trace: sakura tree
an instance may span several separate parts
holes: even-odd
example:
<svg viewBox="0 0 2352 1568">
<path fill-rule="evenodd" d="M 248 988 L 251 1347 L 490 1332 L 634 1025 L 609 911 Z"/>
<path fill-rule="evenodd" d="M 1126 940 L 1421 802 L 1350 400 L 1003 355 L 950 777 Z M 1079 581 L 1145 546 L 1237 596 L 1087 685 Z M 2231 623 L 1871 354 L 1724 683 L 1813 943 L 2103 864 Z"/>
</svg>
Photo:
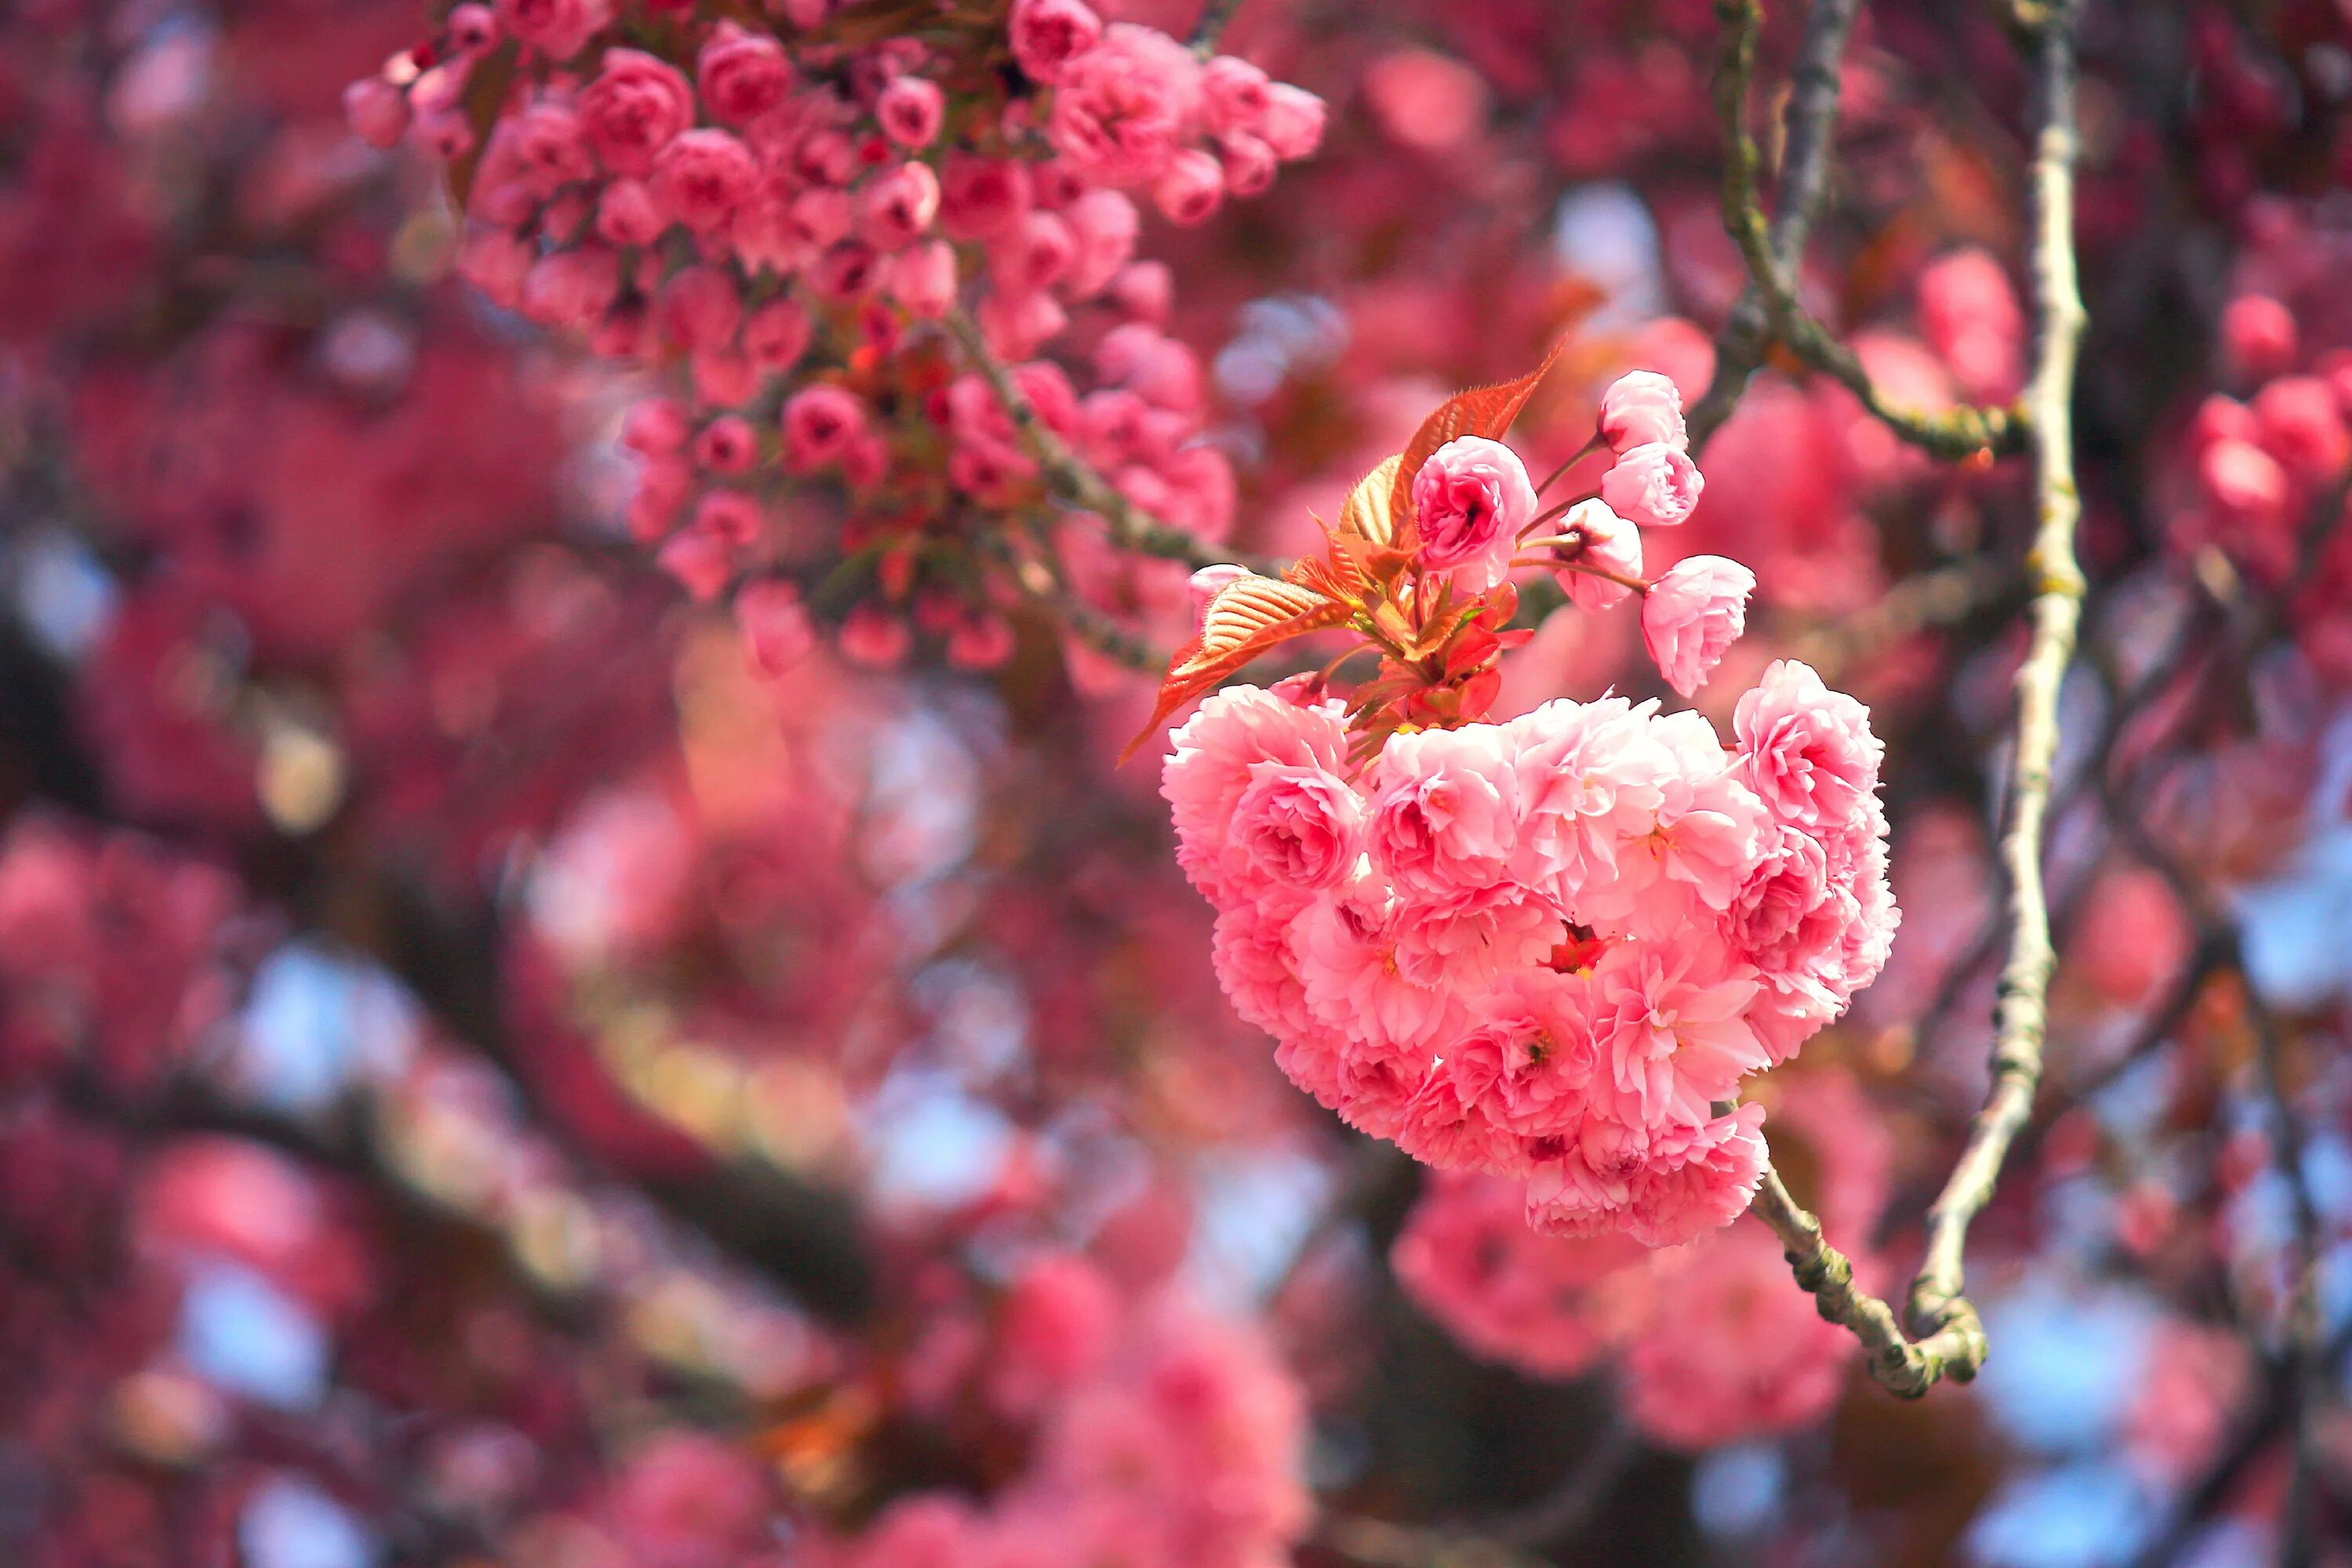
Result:
<svg viewBox="0 0 2352 1568">
<path fill-rule="evenodd" d="M 2342 1563 L 2352 1538 L 2352 313 L 2342 305 L 2352 23 L 2340 6 L 2087 0 L 1297 4 L 1268 0 L 26 0 L 0 17 L 0 1559 L 50 1567 L 1464 1568 L 1560 1563 Z"/>
</svg>

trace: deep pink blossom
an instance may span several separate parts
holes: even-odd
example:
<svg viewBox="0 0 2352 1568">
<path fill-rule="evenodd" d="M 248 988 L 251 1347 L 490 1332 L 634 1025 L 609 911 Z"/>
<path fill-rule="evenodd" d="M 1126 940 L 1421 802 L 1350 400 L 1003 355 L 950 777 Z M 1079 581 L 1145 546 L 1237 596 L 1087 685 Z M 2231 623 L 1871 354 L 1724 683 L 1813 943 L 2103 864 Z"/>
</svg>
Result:
<svg viewBox="0 0 2352 1568">
<path fill-rule="evenodd" d="M 1445 444 L 1430 456 L 1412 478 L 1412 493 L 1423 563 L 1433 571 L 1449 573 L 1462 592 L 1483 592 L 1507 577 L 1517 537 L 1537 516 L 1538 501 L 1527 471 L 1516 453 L 1499 442 L 1477 437 L 1462 437 Z"/>
</svg>

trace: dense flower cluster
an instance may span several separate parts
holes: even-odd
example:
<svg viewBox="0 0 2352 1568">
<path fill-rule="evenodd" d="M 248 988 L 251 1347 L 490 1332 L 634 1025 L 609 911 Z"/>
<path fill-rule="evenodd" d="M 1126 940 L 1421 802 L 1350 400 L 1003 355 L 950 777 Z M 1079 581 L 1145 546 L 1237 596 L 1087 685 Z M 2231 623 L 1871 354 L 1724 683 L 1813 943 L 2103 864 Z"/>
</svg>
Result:
<svg viewBox="0 0 2352 1568">
<path fill-rule="evenodd" d="M 1627 1415 L 1650 1437 L 1685 1449 L 1791 1430 L 1819 1417 L 1843 1390 L 1856 1351 L 1850 1335 L 1820 1319 L 1807 1296 L 1786 1289 L 1779 1244 L 1760 1224 L 1741 1224 L 1675 1248 L 1646 1250 L 1626 1237 L 1555 1237 L 1528 1230 L 1517 1184 L 1495 1176 L 1449 1170 L 1433 1178 L 1392 1250 L 1397 1277 L 1417 1303 L 1477 1354 L 1543 1378 L 1573 1378 L 1606 1363 L 1617 1372 Z M 1885 1202 L 1893 1149 L 1852 1079 L 1839 1069 L 1806 1070 L 1773 1079 L 1775 1134 L 1814 1172 L 1822 1190 L 1808 1194 L 1842 1235 L 1867 1235 Z"/>
<path fill-rule="evenodd" d="M 641 459 L 629 527 L 696 597 L 715 597 L 747 577 L 746 630 L 763 662 L 781 663 L 812 637 L 809 589 L 844 577 L 860 590 L 840 629 L 845 651 L 869 664 L 896 664 L 921 629 L 966 668 L 1001 664 L 1013 645 L 1002 612 L 1018 583 L 992 584 L 974 528 L 1040 501 L 1039 468 L 1004 403 L 932 323 L 968 305 L 1037 419 L 1150 516 L 1208 542 L 1232 527 L 1235 488 L 1226 456 L 1202 441 L 1203 377 L 1192 351 L 1167 336 L 1171 274 L 1136 253 L 1144 202 L 1178 225 L 1204 221 L 1228 195 L 1253 196 L 1320 141 L 1322 103 L 1236 57 L 1202 58 L 1154 27 L 1103 20 L 1081 0 L 1020 0 L 1006 16 L 870 39 L 824 3 L 785 7 L 775 23 L 600 4 L 458 5 L 440 34 L 348 90 L 351 123 L 379 146 L 408 138 L 447 163 L 468 218 L 459 270 L 497 304 L 583 335 L 599 355 L 684 368 L 689 395 L 641 402 L 623 437 Z M 1052 344 L 1087 367 L 1081 381 L 1040 353 Z"/>
<path fill-rule="evenodd" d="M 1883 966 L 1898 916 L 1886 886 L 1878 744 L 1860 703 L 1828 689 L 1807 666 L 1783 660 L 1740 700 L 1729 749 L 1703 717 L 1617 699 L 1549 702 L 1510 722 L 1395 734 L 1360 773 L 1351 769 L 1345 710 L 1288 691 L 1240 687 L 1213 695 L 1178 733 L 1163 775 L 1187 874 L 1219 910 L 1216 957 L 1221 981 L 1244 1016 L 1276 1036 L 1284 1071 L 1347 1120 L 1435 1165 L 1524 1178 L 1531 1222 L 1563 1236 L 1623 1231 L 1650 1246 L 1674 1246 L 1738 1215 L 1762 1172 L 1761 1108 L 1718 1110 L 1748 1075 L 1788 1059 Z"/>
</svg>

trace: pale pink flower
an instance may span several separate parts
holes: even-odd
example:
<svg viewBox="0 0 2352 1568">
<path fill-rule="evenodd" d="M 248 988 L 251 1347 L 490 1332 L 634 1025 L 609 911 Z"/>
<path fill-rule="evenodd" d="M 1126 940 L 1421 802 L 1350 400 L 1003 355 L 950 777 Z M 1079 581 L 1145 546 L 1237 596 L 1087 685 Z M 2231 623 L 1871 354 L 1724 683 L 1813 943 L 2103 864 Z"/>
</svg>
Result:
<svg viewBox="0 0 2352 1568">
<path fill-rule="evenodd" d="M 1160 176 L 1194 123 L 1200 105 L 1200 64 L 1191 52 L 1166 33 L 1135 24 L 1115 23 L 1105 29 L 1098 43 L 1059 66 L 1047 131 L 1054 148 L 1078 175 L 1108 185 L 1145 185 Z"/>
<path fill-rule="evenodd" d="M 1349 876 L 1363 852 L 1365 810 L 1362 799 L 1345 780 L 1320 767 L 1261 763 L 1250 768 L 1251 783 L 1237 801 L 1229 830 L 1226 873 L 1237 885 L 1269 880 L 1300 889 L 1328 889 Z"/>
<path fill-rule="evenodd" d="M 1162 773 L 1161 795 L 1170 802 L 1179 843 L 1177 859 L 1195 886 L 1214 901 L 1227 902 L 1225 879 L 1220 868 L 1226 833 L 1241 797 L 1252 783 L 1252 767 L 1265 763 L 1318 768 L 1336 774 L 1347 768 L 1348 740 L 1342 706 L 1335 702 L 1301 707 L 1259 687 L 1235 686 L 1209 695 L 1193 716 L 1174 732 Z"/>
<path fill-rule="evenodd" d="M 1311 155 L 1319 145 L 1325 126 L 1326 106 L 1316 95 L 1286 83 L 1275 83 L 1269 90 L 1266 110 L 1256 129 L 1278 159 L 1290 163 Z"/>
<path fill-rule="evenodd" d="M 1734 1226 L 1669 1259 L 1663 1259 L 1652 1312 L 1621 1360 L 1626 1415 L 1643 1433 L 1664 1446 L 1689 1450 L 1788 1432 L 1820 1420 L 1838 1402 L 1858 1348 L 1852 1335 L 1821 1317 L 1810 1294 L 1792 1286 L 1779 1242 L 1759 1221 Z"/>
<path fill-rule="evenodd" d="M 1240 899 L 1222 908 L 1217 917 L 1212 948 L 1213 962 L 1221 986 L 1238 1016 L 1281 1040 L 1322 1038 L 1327 1033 L 1308 1005 L 1291 951 L 1292 923 L 1305 900 L 1272 888 L 1255 898 Z"/>
<path fill-rule="evenodd" d="M 1632 942 L 1612 946 L 1594 969 L 1591 984 L 1595 1062 L 1591 1096 L 1595 1110 L 1632 1125 L 1706 1121 L 1714 1102 L 1731 1097 L 1743 1076 L 1769 1065 L 1769 1058 L 1743 1016 L 1758 988 L 1754 970 L 1745 965 L 1728 965 L 1700 952 Z"/>
<path fill-rule="evenodd" d="M 1650 733 L 1654 702 L 1636 707 L 1624 699 L 1612 697 L 1581 704 L 1559 699 L 1544 704 L 1507 725 L 1517 751 L 1514 766 L 1520 815 L 1515 836 L 1511 874 L 1529 886 L 1544 889 L 1570 909 L 1580 909 L 1585 890 L 1615 877 L 1619 844 L 1650 833 L 1664 797 L 1664 783 L 1674 758 Z"/>
<path fill-rule="evenodd" d="M 1426 900 L 1442 900 L 1492 885 L 1502 879 L 1513 850 L 1518 805 L 1514 749 L 1501 727 L 1471 724 L 1458 730 L 1398 734 L 1387 742 L 1369 780 L 1368 793 L 1373 803 L 1372 853 L 1402 890 Z"/>
<path fill-rule="evenodd" d="M 1161 214 L 1179 226 L 1192 226 L 1206 221 L 1219 208 L 1224 193 L 1224 170 L 1217 158 L 1197 148 L 1177 150 L 1153 184 L 1153 198 Z"/>
<path fill-rule="evenodd" d="M 1679 389 L 1671 378 L 1652 371 L 1637 370 L 1619 377 L 1603 393 L 1597 422 L 1598 430 L 1612 451 L 1622 455 L 1638 447 L 1656 443 L 1675 451 L 1686 450 L 1687 439 Z"/>
<path fill-rule="evenodd" d="M 1475 1354 L 1541 1378 L 1570 1379 L 1591 1368 L 1646 1301 L 1651 1253 L 1626 1237 L 1613 1235 L 1577 1242 L 1542 1235 L 1528 1228 L 1523 1183 L 1465 1173 L 1440 1173 L 1428 1181 L 1391 1252 L 1391 1268 L 1409 1296 Z"/>
<path fill-rule="evenodd" d="M 780 105 L 793 86 L 793 71 L 781 43 L 772 36 L 749 32 L 732 20 L 722 18 L 716 24 L 697 57 L 697 84 L 703 102 L 714 119 L 727 125 L 742 126 Z"/>
<path fill-rule="evenodd" d="M 856 203 L 860 235 L 877 249 L 893 252 L 917 240 L 929 227 L 939 209 L 940 190 L 937 175 L 924 163 L 910 161 L 873 176 L 859 190 Z"/>
<path fill-rule="evenodd" d="M 1271 82 L 1264 69 L 1237 57 L 1218 56 L 1206 62 L 1202 74 L 1203 128 L 1210 133 L 1220 137 L 1234 132 L 1256 134 L 1271 106 Z"/>
<path fill-rule="evenodd" d="M 1764 1109 L 1750 1102 L 1719 1117 L 1642 1130 L 1631 1129 L 1595 1119 L 1563 1156 L 1538 1166 L 1528 1184 L 1528 1221 L 1535 1229 L 1560 1237 L 1591 1237 L 1622 1230 L 1649 1247 L 1675 1247 L 1734 1220 L 1745 1210 L 1760 1181 L 1767 1152 L 1759 1132 Z"/>
<path fill-rule="evenodd" d="M 578 110 L 587 139 L 608 172 L 617 175 L 642 176 L 650 174 L 659 150 L 694 123 L 694 92 L 682 72 L 656 57 L 636 49 L 610 48 L 604 54 L 601 72 L 579 96 Z"/>
<path fill-rule="evenodd" d="M 1008 24 L 1012 49 L 1022 70 L 1034 80 L 1048 86 L 1060 82 L 1066 65 L 1094 47 L 1104 32 L 1099 16 L 1080 0 L 1014 0 Z"/>
<path fill-rule="evenodd" d="M 1575 542 L 1553 547 L 1560 560 L 1593 566 L 1618 578 L 1641 579 L 1643 563 L 1641 536 L 1637 526 L 1617 516 L 1604 500 L 1593 499 L 1576 503 L 1560 520 L 1558 534 Z M 1589 612 L 1601 612 L 1620 604 L 1634 590 L 1608 577 L 1570 569 L 1555 569 L 1555 577 L 1571 600 Z"/>
<path fill-rule="evenodd" d="M 1459 1033 L 1466 1016 L 1461 1002 L 1453 993 L 1421 986 L 1403 976 L 1396 961 L 1398 932 L 1393 901 L 1375 877 L 1362 877 L 1320 894 L 1299 914 L 1291 931 L 1291 950 L 1309 1008 L 1319 1022 L 1382 1057 L 1405 1056 L 1425 1065 L 1436 1044 Z"/>
<path fill-rule="evenodd" d="M 891 260 L 888 278 L 889 293 L 913 316 L 929 321 L 944 317 L 955 302 L 958 278 L 956 258 L 952 246 L 943 239 L 935 239 L 904 247 Z"/>
<path fill-rule="evenodd" d="M 1744 630 L 1747 601 L 1755 585 L 1754 574 L 1743 565 L 1718 555 L 1685 557 L 1654 583 L 1643 601 L 1642 627 L 1645 647 L 1670 685 L 1685 698 L 1695 692 Z"/>
<path fill-rule="evenodd" d="M 1850 833 L 1864 820 L 1876 784 L 1885 747 L 1870 730 L 1867 708 L 1850 696 L 1829 689 L 1811 668 L 1795 660 L 1778 660 L 1768 668 L 1758 686 L 1739 698 L 1734 721 L 1742 777 L 1779 820 L 1819 833 Z"/>
<path fill-rule="evenodd" d="M 1423 564 L 1432 571 L 1449 573 L 1459 588 L 1471 593 L 1485 592 L 1507 577 L 1518 534 L 1536 518 L 1539 504 L 1520 458 L 1507 446 L 1485 437 L 1463 437 L 1441 446 L 1418 469 L 1411 485 Z"/>
<path fill-rule="evenodd" d="M 1601 496 L 1617 513 L 1643 527 L 1672 527 L 1688 520 L 1704 489 L 1704 478 L 1686 452 L 1661 441 L 1654 441 L 1624 450 L 1601 479 Z"/>
<path fill-rule="evenodd" d="M 563 60 L 578 53 L 592 35 L 612 19 L 607 0 L 496 0 L 495 14 L 502 31 L 522 43 L 542 51 L 550 59 Z"/>
<path fill-rule="evenodd" d="M 1432 900 L 1409 900 L 1397 911 L 1395 961 L 1401 975 L 1414 984 L 1471 996 L 1491 989 L 1502 977 L 1543 961 L 1566 936 L 1564 921 L 1558 909 L 1542 896 L 1513 883 L 1502 882 L 1480 889 L 1454 893 Z"/>
</svg>

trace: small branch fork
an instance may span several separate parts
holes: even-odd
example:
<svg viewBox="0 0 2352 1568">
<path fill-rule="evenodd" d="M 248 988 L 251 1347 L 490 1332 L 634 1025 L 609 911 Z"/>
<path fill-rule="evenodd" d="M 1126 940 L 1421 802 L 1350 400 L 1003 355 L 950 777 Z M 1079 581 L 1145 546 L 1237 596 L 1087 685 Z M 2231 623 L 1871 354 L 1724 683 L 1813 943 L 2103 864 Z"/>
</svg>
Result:
<svg viewBox="0 0 2352 1568">
<path fill-rule="evenodd" d="M 2017 728 L 2010 766 L 2001 857 L 2008 878 L 2011 940 L 2000 979 L 1990 1089 L 1948 1181 L 1927 1212 L 1926 1258 L 1909 1290 L 1906 1329 L 1890 1306 L 1857 1288 L 1850 1261 L 1824 1240 L 1818 1219 L 1794 1203 L 1776 1173 L 1768 1170 L 1752 1210 L 1779 1235 L 1799 1283 L 1813 1294 L 1823 1317 L 1849 1328 L 1864 1342 L 1874 1378 L 1897 1394 L 1916 1398 L 1940 1380 L 1969 1381 L 1981 1366 L 1988 1348 L 1977 1311 L 1964 1295 L 1963 1253 L 1969 1226 L 1989 1202 L 2011 1144 L 2030 1116 L 2042 1066 L 2049 984 L 2055 960 L 2042 861 L 2059 735 L 2058 690 L 2075 647 L 2085 584 L 2073 545 L 2081 508 L 2073 463 L 2071 402 L 2084 313 L 2079 293 L 2073 240 L 2075 59 L 2073 0 L 2053 0 L 2034 39 L 2042 110 L 2032 171 L 2033 296 L 2038 331 L 2034 370 L 2019 416 L 1998 426 L 2030 436 L 2038 522 L 2026 569 L 2034 594 L 2029 649 L 2016 679 Z M 1719 0 L 1727 29 L 1726 131 L 1736 142 L 1725 199 L 1752 213 L 1754 152 L 1738 115 L 1760 14 L 1755 0 Z M 1778 280 L 1758 215 L 1743 245 L 1769 299 Z M 1775 306 L 1776 325 L 1795 318 Z"/>
<path fill-rule="evenodd" d="M 1721 199 L 1725 225 L 1742 253 L 1750 280 L 1717 340 L 1718 363 L 1714 381 L 1689 419 L 1692 445 L 1698 448 L 1723 422 L 1773 342 L 1780 342 L 1812 368 L 1838 380 L 1897 436 L 1941 458 L 1960 460 L 2023 451 L 2031 398 L 2015 407 L 1961 405 L 1931 413 L 1893 403 L 1872 380 L 1858 356 L 1809 312 L 1798 298 L 1794 280 L 1808 233 L 1822 197 L 1837 113 L 1837 71 L 1860 0 L 1817 0 L 1811 11 L 1786 116 L 1787 152 L 1780 212 L 1768 223 L 1759 196 L 1759 150 L 1748 126 L 1747 106 L 1763 16 L 1761 0 L 1716 0 L 1725 47 L 1714 85 L 1726 153 Z M 2045 40 L 2069 29 L 2066 0 L 2058 0 L 2040 35 Z"/>
</svg>

